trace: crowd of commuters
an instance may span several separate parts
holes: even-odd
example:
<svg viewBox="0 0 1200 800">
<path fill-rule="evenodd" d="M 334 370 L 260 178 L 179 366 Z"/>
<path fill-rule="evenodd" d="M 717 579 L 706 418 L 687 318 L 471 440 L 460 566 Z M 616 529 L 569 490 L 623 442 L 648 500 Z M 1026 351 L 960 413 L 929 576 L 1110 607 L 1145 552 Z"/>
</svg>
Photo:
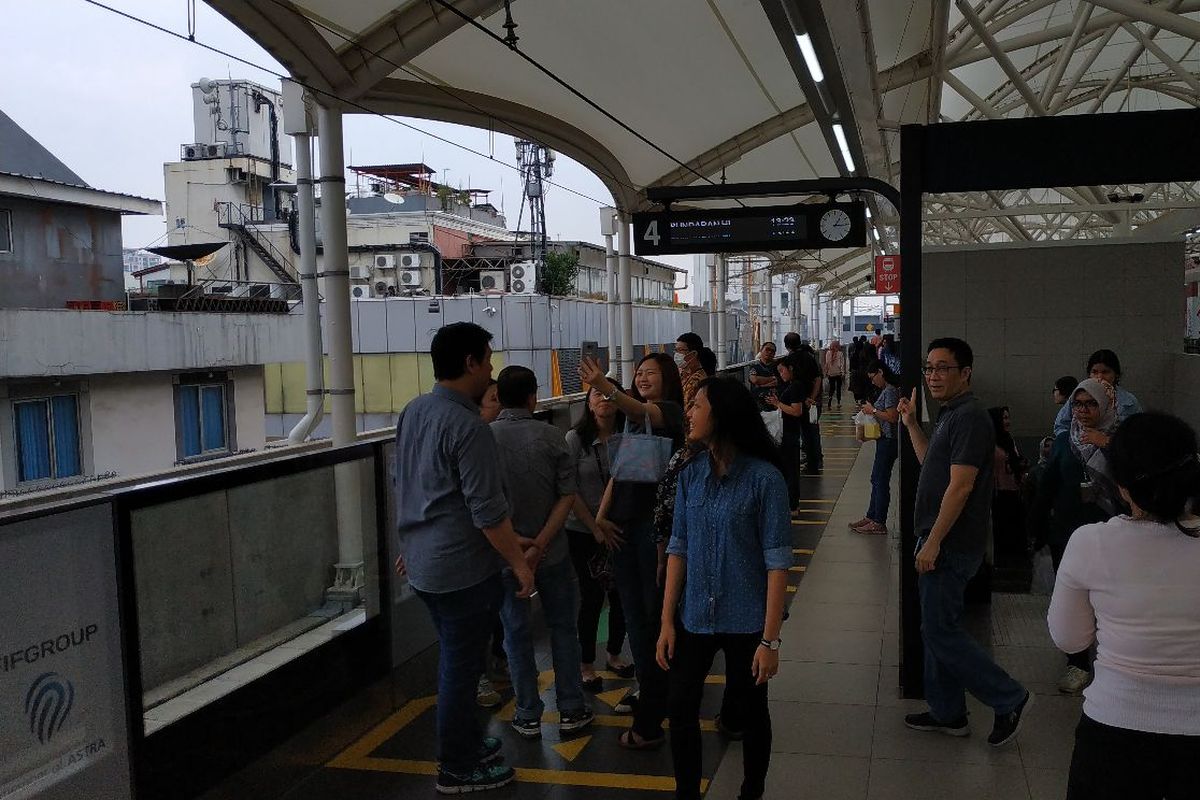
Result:
<svg viewBox="0 0 1200 800">
<path fill-rule="evenodd" d="M 1200 571 L 1199 464 L 1193 431 L 1174 417 L 1142 413 L 1136 397 L 1120 386 L 1121 364 L 1113 351 L 1099 350 L 1088 359 L 1084 381 L 1067 376 L 1054 383 L 1054 400 L 1062 406 L 1032 465 L 1021 455 L 1007 407 L 984 408 L 973 392 L 974 353 L 961 339 L 934 339 L 923 363 L 924 385 L 939 408 L 931 431 L 917 419 L 917 390 L 901 393 L 898 349 L 891 335 L 859 339 L 818 352 L 789 332 L 781 356 L 773 342 L 764 343 L 745 383 L 716 375 L 715 356 L 693 332 L 680 335 L 673 355 L 652 352 L 638 361 L 628 386 L 618 385 L 593 358 L 580 363 L 586 399 L 580 421 L 566 433 L 534 418 L 539 384 L 529 368 L 509 366 L 492 381 L 490 333 L 467 322 L 438 331 L 431 350 L 437 386 L 403 410 L 396 427 L 396 467 L 406 494 L 397 505 L 402 565 L 439 631 L 438 791 L 456 793 L 499 787 L 513 779 L 497 738 L 485 737 L 473 707 L 500 702 L 490 679 L 507 674 L 515 699 L 511 726 L 522 738 L 540 737 L 543 713 L 532 639 L 535 594 L 548 632 L 560 735 L 570 736 L 595 721 L 587 694 L 605 686 L 596 664 L 600 622 L 608 605 L 604 671 L 636 682 L 614 708 L 631 716 L 616 741 L 627 750 L 652 750 L 670 742 L 678 798 L 699 798 L 702 772 L 699 710 L 705 682 L 718 652 L 724 655 L 725 687 L 717 728 L 744 743 L 741 799 L 762 797 L 772 748 L 767 683 L 780 669 L 779 650 L 800 474 L 821 471 L 820 415 L 842 403 L 841 384 L 847 379 L 859 418 L 872 422 L 874 447 L 869 504 L 855 532 L 887 535 L 891 480 L 904 430 L 921 465 L 914 515 L 927 711 L 906 716 L 908 728 L 960 736 L 970 732 L 964 694 L 969 691 L 995 712 L 988 743 L 999 746 L 1014 740 L 1035 697 L 993 660 L 962 626 L 964 598 L 993 541 L 997 554 L 1047 547 L 1057 576 L 1049 616 L 1051 635 L 1067 656 L 1060 691 L 1086 694 L 1070 776 L 1070 797 L 1200 797 L 1194 764 L 1200 749 L 1200 611 L 1193 594 Z M 782 429 L 771 433 L 765 420 L 778 412 Z M 633 664 L 621 658 L 627 640 Z"/>
</svg>

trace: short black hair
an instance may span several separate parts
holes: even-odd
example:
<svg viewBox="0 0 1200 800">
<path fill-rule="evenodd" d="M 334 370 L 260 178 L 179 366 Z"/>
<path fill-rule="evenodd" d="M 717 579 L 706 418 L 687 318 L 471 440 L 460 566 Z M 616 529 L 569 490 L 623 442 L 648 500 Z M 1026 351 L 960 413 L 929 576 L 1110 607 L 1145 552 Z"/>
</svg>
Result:
<svg viewBox="0 0 1200 800">
<path fill-rule="evenodd" d="M 769 346 L 773 349 L 777 351 L 777 347 L 775 343 L 771 341 L 767 341 L 762 343 L 760 350 L 764 349 Z"/>
<path fill-rule="evenodd" d="M 697 334 L 693 332 L 687 332 L 679 336 L 676 341 L 684 343 L 688 348 L 689 351 L 700 351 L 704 346 L 702 338 Z"/>
<path fill-rule="evenodd" d="M 463 376 L 466 370 L 466 359 L 471 356 L 480 363 L 484 360 L 488 346 L 493 337 L 491 333 L 479 325 L 468 322 L 458 322 L 444 326 L 438 330 L 432 339 L 430 352 L 435 380 L 454 380 Z"/>
<path fill-rule="evenodd" d="M 1075 388 L 1079 385 L 1079 381 L 1073 376 L 1066 375 L 1059 378 L 1055 381 L 1054 388 L 1062 395 L 1069 398 L 1072 394 Z"/>
<path fill-rule="evenodd" d="M 798 349 L 802 342 L 800 334 L 795 332 L 788 332 L 784 338 L 784 345 L 786 349 L 790 351 Z"/>
<path fill-rule="evenodd" d="M 506 408 L 525 408 L 531 395 L 536 396 L 538 389 L 538 384 L 536 376 L 529 368 L 518 365 L 506 366 L 499 374 L 497 394 L 500 404 Z"/>
<path fill-rule="evenodd" d="M 874 359 L 868 362 L 866 368 L 867 375 L 871 375 L 882 372 L 886 383 L 894 386 L 898 386 L 900 382 L 900 377 L 889 368 L 885 362 Z"/>
<path fill-rule="evenodd" d="M 1175 524 L 1182 532 L 1192 536 L 1200 535 L 1200 528 L 1185 527 L 1179 520 L 1191 509 L 1195 510 L 1200 502 L 1200 463 L 1197 456 L 1197 439 L 1195 431 L 1184 421 L 1171 415 L 1155 412 L 1134 414 L 1120 424 L 1110 441 L 1108 452 L 1114 481 L 1128 491 L 1134 503 L 1151 517 L 1159 522 Z"/>
<path fill-rule="evenodd" d="M 1122 372 L 1119 358 L 1115 352 L 1109 349 L 1101 349 L 1094 352 L 1089 358 L 1087 364 L 1087 369 L 1089 373 L 1096 364 L 1103 364 L 1111 368 L 1116 374 L 1118 378 L 1121 376 Z"/>
<path fill-rule="evenodd" d="M 698 360 L 701 367 L 708 377 L 716 374 L 718 362 L 716 354 L 709 347 L 702 347 L 698 354 Z"/>
<path fill-rule="evenodd" d="M 973 367 L 973 352 L 969 344 L 960 338 L 952 337 L 943 337 L 932 340 L 927 347 L 927 355 L 935 349 L 946 349 L 952 352 L 958 367 L 963 368 Z"/>
</svg>

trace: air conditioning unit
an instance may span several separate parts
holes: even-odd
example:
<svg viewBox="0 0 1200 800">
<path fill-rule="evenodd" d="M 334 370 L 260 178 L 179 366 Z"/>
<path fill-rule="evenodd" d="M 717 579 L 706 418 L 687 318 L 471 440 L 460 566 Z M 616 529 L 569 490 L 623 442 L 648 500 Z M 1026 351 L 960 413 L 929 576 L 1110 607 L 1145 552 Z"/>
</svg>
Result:
<svg viewBox="0 0 1200 800">
<path fill-rule="evenodd" d="M 203 145 L 186 145 L 182 147 L 182 156 L 184 161 L 196 160 L 204 158 L 203 151 Z"/>
<path fill-rule="evenodd" d="M 425 256 L 420 253 L 407 253 L 400 256 L 400 267 L 407 269 L 418 269 L 425 266 Z"/>
<path fill-rule="evenodd" d="M 369 267 L 360 265 L 349 266 L 349 278 L 352 280 L 369 280 L 371 276 L 371 271 Z"/>
<path fill-rule="evenodd" d="M 513 264 L 509 269 L 509 291 L 514 294 L 536 294 L 537 276 L 536 264 L 530 260 Z"/>
<path fill-rule="evenodd" d="M 223 143 L 217 143 L 204 145 L 206 158 L 223 158 L 227 156 L 227 144 L 222 142 Z"/>
<path fill-rule="evenodd" d="M 393 285 L 399 284 L 400 286 L 417 288 L 423 284 L 423 275 L 421 269 L 418 268 L 414 269 L 403 269 L 399 271 Z"/>
<path fill-rule="evenodd" d="M 197 143 L 183 146 L 183 160 L 198 160 L 214 158 L 222 158 L 228 155 L 227 143 L 217 143 L 209 144 Z"/>
<path fill-rule="evenodd" d="M 374 265 L 376 269 L 393 269 L 397 266 L 395 254 L 376 254 L 374 257 Z"/>
<path fill-rule="evenodd" d="M 392 278 L 382 278 L 373 282 L 373 297 L 387 297 L 396 295 L 396 279 Z"/>
<path fill-rule="evenodd" d="M 366 285 L 352 285 L 349 290 L 351 300 L 360 300 L 370 297 L 370 288 Z"/>
<path fill-rule="evenodd" d="M 480 285 L 481 291 L 486 292 L 492 291 L 499 292 L 505 291 L 506 283 L 506 273 L 502 270 L 484 270 L 480 272 Z"/>
</svg>

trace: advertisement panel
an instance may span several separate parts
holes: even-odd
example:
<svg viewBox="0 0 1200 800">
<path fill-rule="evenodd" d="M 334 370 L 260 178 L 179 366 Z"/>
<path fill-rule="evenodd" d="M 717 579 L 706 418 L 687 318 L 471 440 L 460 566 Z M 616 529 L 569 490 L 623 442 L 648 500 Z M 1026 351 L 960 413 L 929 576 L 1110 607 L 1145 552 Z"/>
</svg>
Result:
<svg viewBox="0 0 1200 800">
<path fill-rule="evenodd" d="M 898 294 L 901 287 L 901 260 L 899 255 L 876 255 L 875 260 L 875 280 L 874 289 L 877 294 Z"/>
<path fill-rule="evenodd" d="M 4 591 L 0 592 L 0 774 L 0 800 L 79 800 L 128 800 L 132 797 L 124 674 L 118 608 L 118 584 L 111 510 L 108 505 L 98 505 L 37 519 L 0 526 L 0 564 L 4 565 Z"/>
</svg>

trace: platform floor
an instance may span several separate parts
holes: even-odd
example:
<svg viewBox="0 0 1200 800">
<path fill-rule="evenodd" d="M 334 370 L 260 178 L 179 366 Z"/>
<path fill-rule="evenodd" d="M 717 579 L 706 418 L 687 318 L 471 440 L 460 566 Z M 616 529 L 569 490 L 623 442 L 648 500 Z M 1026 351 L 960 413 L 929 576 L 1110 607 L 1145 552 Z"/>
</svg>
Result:
<svg viewBox="0 0 1200 800">
<path fill-rule="evenodd" d="M 986 744 L 992 713 L 972 700 L 972 737 L 961 739 L 910 731 L 902 725 L 903 714 L 925 706 L 898 698 L 898 534 L 869 538 L 847 530 L 847 523 L 861 517 L 867 502 L 873 445 L 856 445 L 848 412 L 836 409 L 822 420 L 825 474 L 802 479 L 803 511 L 793 526 L 794 567 L 789 582 L 790 616 L 783 629 L 783 663 L 770 688 L 774 741 L 767 797 L 795 799 L 971 798 L 975 800 L 1036 800 L 1063 797 L 1080 700 L 1058 696 L 1054 685 L 1064 662 L 1044 631 L 1045 598 L 1022 595 L 995 595 L 991 613 L 977 611 L 972 620 L 981 639 L 989 639 L 999 661 L 1040 696 L 1017 745 L 995 751 Z M 302 733 L 256 770 L 248 770 L 207 795 L 206 800 L 253 796 L 305 800 L 433 797 L 434 758 L 435 652 L 418 657 L 387 684 L 369 688 L 346 709 Z M 482 796 L 521 800 L 669 798 L 674 788 L 668 747 L 655 752 L 626 752 L 616 744 L 618 733 L 629 721 L 610 709 L 631 683 L 606 673 L 605 690 L 595 696 L 596 725 L 574 737 L 559 739 L 548 654 L 543 646 L 538 653 L 548 708 L 541 741 L 521 741 L 506 725 L 512 713 L 511 691 L 504 691 L 506 705 L 486 715 L 490 732 L 502 738 L 506 762 L 518 770 L 516 783 Z M 713 725 L 724 682 L 719 660 L 706 688 L 702 713 L 705 772 L 710 800 L 736 799 L 741 771 L 740 744 L 726 742 Z M 384 702 L 399 710 L 368 728 L 359 721 Z"/>
</svg>

